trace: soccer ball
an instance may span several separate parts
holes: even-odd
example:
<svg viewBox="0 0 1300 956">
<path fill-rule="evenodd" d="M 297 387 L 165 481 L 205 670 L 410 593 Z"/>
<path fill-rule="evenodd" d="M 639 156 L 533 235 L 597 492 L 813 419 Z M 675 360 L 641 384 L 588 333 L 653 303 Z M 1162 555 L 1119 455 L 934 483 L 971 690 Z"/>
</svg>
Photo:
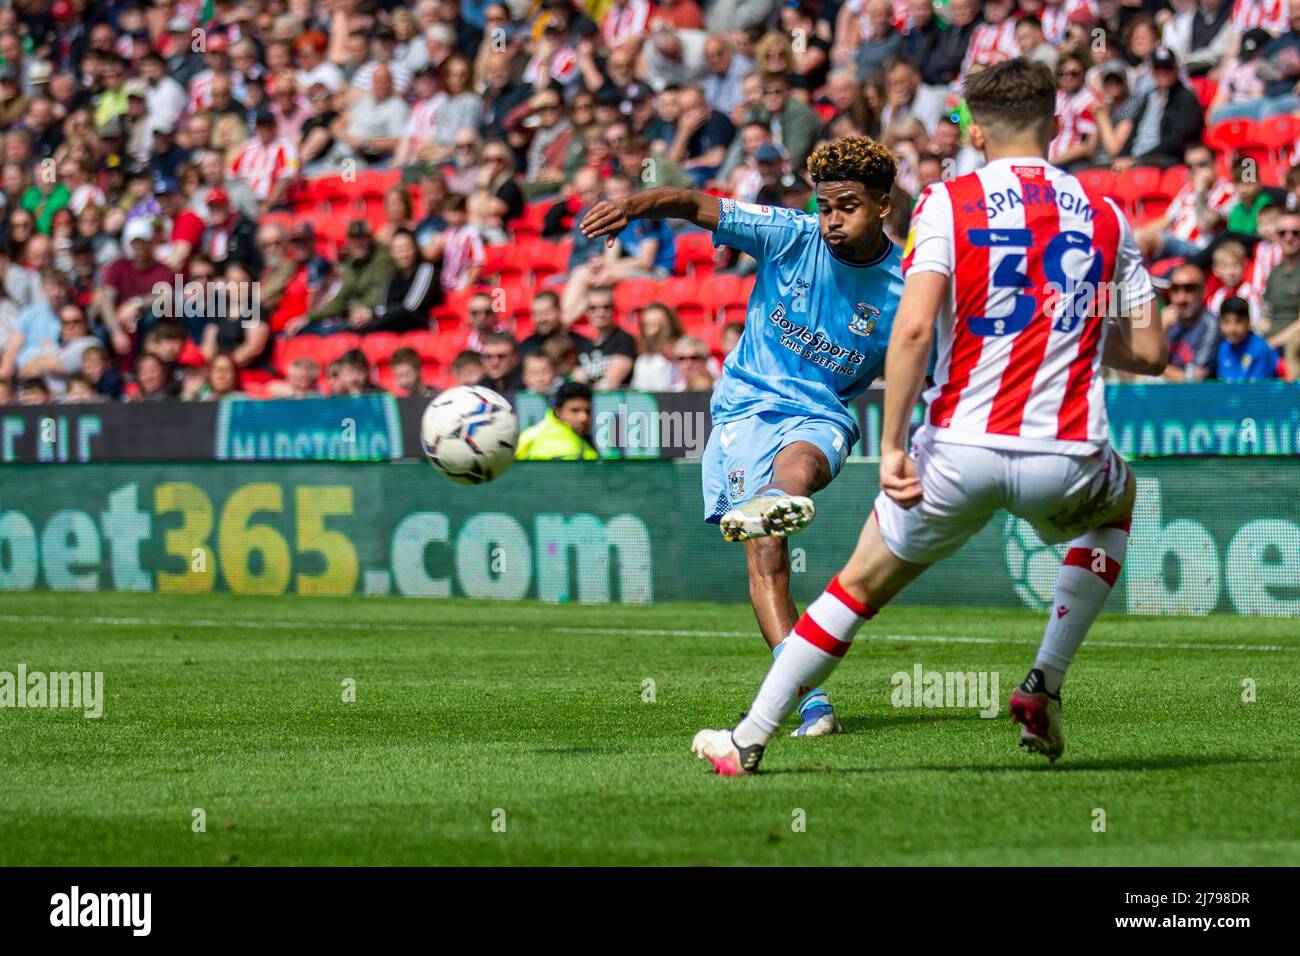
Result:
<svg viewBox="0 0 1300 956">
<path fill-rule="evenodd" d="M 1004 551 L 1008 571 L 1015 591 L 1025 605 L 1032 609 L 1042 611 L 1050 607 L 1054 600 L 1056 582 L 1068 545 L 1062 544 L 1051 546 L 1043 544 L 1030 523 L 1008 513 L 1003 528 Z"/>
<path fill-rule="evenodd" d="M 458 386 L 443 392 L 432 400 L 423 414 L 420 429 L 423 450 L 435 469 L 450 480 L 465 484 L 481 484 L 500 476 L 513 464 L 518 435 L 518 421 L 509 403 L 500 394 L 481 386 Z"/>
</svg>

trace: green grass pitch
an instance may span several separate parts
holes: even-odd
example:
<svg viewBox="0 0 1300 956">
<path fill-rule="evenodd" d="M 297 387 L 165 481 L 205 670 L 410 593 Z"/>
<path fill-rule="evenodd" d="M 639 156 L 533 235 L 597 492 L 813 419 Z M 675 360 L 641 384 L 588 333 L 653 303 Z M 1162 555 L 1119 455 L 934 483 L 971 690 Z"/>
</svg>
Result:
<svg viewBox="0 0 1300 956">
<path fill-rule="evenodd" d="M 1300 864 L 1300 761 L 1297 757 L 1296 702 L 1300 697 L 1300 636 L 1293 621 L 1103 617 L 1085 643 L 1065 688 L 1066 754 L 1055 766 L 1017 749 L 1004 701 L 1033 658 L 1043 619 L 1030 613 L 890 607 L 871 623 L 828 686 L 848 733 L 828 740 L 775 739 L 756 778 L 721 780 L 688 752 L 691 736 L 702 726 L 728 726 L 748 704 L 769 661 L 745 606 L 592 607 L 409 600 L 14 593 L 0 599 L 0 669 L 104 671 L 105 713 L 97 721 L 70 710 L 0 710 L 0 865 L 811 864 L 1215 864 Z M 899 709 L 891 703 L 891 674 L 925 671 L 987 671 L 1000 675 L 999 716 L 983 720 L 974 709 Z M 194 809 L 206 814 L 206 832 L 193 832 Z M 356 702 L 342 701 L 347 678 L 355 680 Z"/>
</svg>

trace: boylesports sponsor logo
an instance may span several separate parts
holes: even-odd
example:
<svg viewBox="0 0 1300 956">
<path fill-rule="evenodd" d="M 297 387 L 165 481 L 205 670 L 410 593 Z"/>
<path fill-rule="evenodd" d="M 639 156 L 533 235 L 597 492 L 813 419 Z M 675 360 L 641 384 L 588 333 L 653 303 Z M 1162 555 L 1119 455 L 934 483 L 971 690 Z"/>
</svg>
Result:
<svg viewBox="0 0 1300 956">
<path fill-rule="evenodd" d="M 838 373 L 852 376 L 857 374 L 857 367 L 866 359 L 866 354 L 856 349 L 846 348 L 829 340 L 821 330 L 812 329 L 809 325 L 797 325 L 788 319 L 784 303 L 778 303 L 769 315 L 769 319 L 783 335 L 782 344 L 791 350 L 799 353 L 801 357 Z"/>
</svg>

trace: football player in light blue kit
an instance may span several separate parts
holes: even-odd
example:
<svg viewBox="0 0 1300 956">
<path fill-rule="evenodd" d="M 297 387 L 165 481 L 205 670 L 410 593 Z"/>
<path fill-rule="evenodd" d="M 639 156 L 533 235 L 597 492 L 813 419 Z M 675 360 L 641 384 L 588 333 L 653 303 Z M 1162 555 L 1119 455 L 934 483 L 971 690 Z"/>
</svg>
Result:
<svg viewBox="0 0 1300 956">
<path fill-rule="evenodd" d="M 806 526 L 816 513 L 810 496 L 834 479 L 859 437 L 856 418 L 846 404 L 882 373 L 890 327 L 902 290 L 901 252 L 883 232 L 897 165 L 887 149 L 867 136 L 850 136 L 825 143 L 810 155 L 807 166 L 816 188 L 818 214 L 750 204 L 674 188 L 651 189 L 622 200 L 597 204 L 581 223 L 587 237 L 616 236 L 635 219 L 682 218 L 713 231 L 715 244 L 737 248 L 757 260 L 757 274 L 742 337 L 728 356 L 711 404 L 713 427 L 703 458 L 703 487 L 706 521 L 719 522 L 725 539 L 746 542 L 751 602 L 764 637 L 776 656 L 799 617 L 789 586 L 790 564 L 786 537 Z M 826 694 L 814 687 L 800 702 L 798 736 L 820 736 L 841 729 Z"/>
</svg>

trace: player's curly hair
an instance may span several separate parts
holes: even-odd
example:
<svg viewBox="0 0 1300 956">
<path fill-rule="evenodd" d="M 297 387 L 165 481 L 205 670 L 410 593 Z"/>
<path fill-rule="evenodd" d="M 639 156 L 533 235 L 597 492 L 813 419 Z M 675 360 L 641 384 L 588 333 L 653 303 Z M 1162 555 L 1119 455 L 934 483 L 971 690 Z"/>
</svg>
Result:
<svg viewBox="0 0 1300 956">
<path fill-rule="evenodd" d="M 889 149 L 866 135 L 853 135 L 835 139 L 815 149 L 808 158 L 807 167 L 814 183 L 833 181 L 850 181 L 862 183 L 874 195 L 888 195 L 893 190 L 898 165 Z"/>
</svg>

